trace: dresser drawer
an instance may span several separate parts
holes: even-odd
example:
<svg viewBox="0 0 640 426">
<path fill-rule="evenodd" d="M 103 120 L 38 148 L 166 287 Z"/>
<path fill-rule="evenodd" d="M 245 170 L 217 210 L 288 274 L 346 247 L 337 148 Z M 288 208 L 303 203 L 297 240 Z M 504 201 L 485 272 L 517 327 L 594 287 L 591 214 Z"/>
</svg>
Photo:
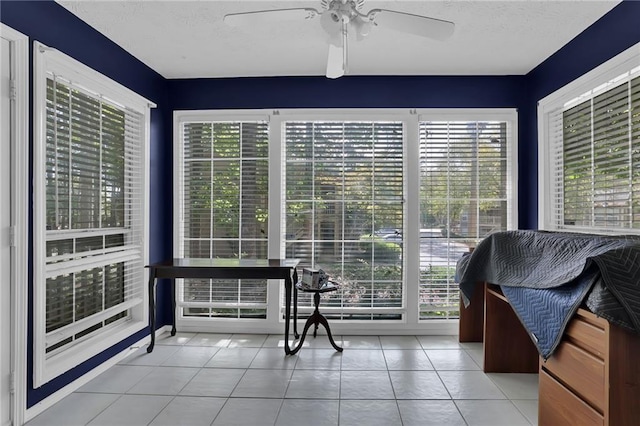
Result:
<svg viewBox="0 0 640 426">
<path fill-rule="evenodd" d="M 567 326 L 565 330 L 565 340 L 569 340 L 576 345 L 602 359 L 606 358 L 606 333 L 605 329 L 607 326 L 606 321 L 597 317 L 589 312 L 583 310 L 579 310 Z"/>
<path fill-rule="evenodd" d="M 584 426 L 601 426 L 605 423 L 603 416 L 575 395 L 543 370 L 541 370 L 539 377 L 539 426 L 573 426 L 577 425 Z"/>
<path fill-rule="evenodd" d="M 541 364 L 542 368 L 545 369 L 554 376 L 568 388 L 579 397 L 583 399 L 600 412 L 604 413 L 605 395 L 605 362 L 568 341 L 565 341 L 559 345 L 551 358 Z"/>
</svg>

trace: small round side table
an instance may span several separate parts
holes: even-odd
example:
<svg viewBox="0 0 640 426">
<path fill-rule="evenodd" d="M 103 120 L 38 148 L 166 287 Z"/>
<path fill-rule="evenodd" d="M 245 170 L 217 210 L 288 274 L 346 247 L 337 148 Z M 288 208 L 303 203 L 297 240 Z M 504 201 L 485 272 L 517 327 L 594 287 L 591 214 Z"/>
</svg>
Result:
<svg viewBox="0 0 640 426">
<path fill-rule="evenodd" d="M 320 294 L 337 290 L 339 287 L 336 283 L 330 282 L 325 283 L 321 288 L 314 288 L 304 285 L 300 282 L 295 284 L 296 290 L 304 292 L 313 293 L 314 303 L 315 308 L 313 313 L 308 318 L 305 324 L 302 335 L 298 344 L 290 353 L 294 354 L 302 348 L 308 329 L 314 324 L 314 331 L 313 333 L 314 339 L 317 335 L 317 331 L 320 324 L 322 324 L 326 330 L 330 342 L 336 351 L 342 352 L 344 348 L 337 346 L 333 338 L 327 319 L 319 312 Z M 296 320 L 296 315 L 294 315 L 294 323 Z"/>
</svg>

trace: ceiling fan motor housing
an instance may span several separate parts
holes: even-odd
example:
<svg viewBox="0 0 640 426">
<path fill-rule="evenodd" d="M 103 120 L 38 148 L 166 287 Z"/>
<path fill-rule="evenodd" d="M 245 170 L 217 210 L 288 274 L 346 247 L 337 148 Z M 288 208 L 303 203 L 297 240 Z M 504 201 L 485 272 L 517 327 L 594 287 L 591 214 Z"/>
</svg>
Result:
<svg viewBox="0 0 640 426">
<path fill-rule="evenodd" d="M 322 5 L 330 16 L 333 22 L 339 23 L 342 22 L 348 23 L 357 17 L 363 15 L 359 12 L 364 3 L 364 0 L 323 0 Z"/>
</svg>

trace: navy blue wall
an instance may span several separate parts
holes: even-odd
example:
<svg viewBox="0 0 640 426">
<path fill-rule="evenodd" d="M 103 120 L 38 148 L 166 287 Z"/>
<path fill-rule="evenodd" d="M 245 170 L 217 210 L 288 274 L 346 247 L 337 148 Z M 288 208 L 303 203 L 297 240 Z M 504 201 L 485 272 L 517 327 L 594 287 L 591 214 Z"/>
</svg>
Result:
<svg viewBox="0 0 640 426">
<path fill-rule="evenodd" d="M 169 80 L 169 99 L 172 108 L 178 110 L 195 109 L 288 108 L 472 108 L 478 107 L 503 108 L 515 108 L 522 99 L 524 78 L 520 76 L 504 77 L 457 77 L 453 76 L 435 77 L 363 77 L 347 76 L 333 80 L 322 77 L 290 77 Z"/>
<path fill-rule="evenodd" d="M 520 121 L 523 127 L 525 142 L 520 144 L 522 158 L 529 158 L 530 166 L 519 169 L 520 183 L 520 209 L 523 228 L 537 228 L 538 189 L 537 182 L 537 102 L 546 96 L 622 52 L 640 41 L 640 1 L 625 0 L 525 76 L 528 89 L 527 100 L 527 109 L 523 111 Z"/>
<path fill-rule="evenodd" d="M 65 53 L 136 92 L 157 104 L 158 108 L 151 111 L 151 176 L 150 261 L 157 261 L 170 256 L 171 218 L 171 194 L 166 189 L 171 187 L 171 162 L 168 138 L 171 126 L 171 114 L 168 108 L 166 80 L 142 63 L 60 6 L 51 1 L 0 1 L 0 21 L 30 37 L 30 41 L 36 40 Z M 146 330 L 140 332 L 80 365 L 36 390 L 32 387 L 32 349 L 31 345 L 33 293 L 32 277 L 29 281 L 29 346 L 27 378 L 28 382 L 27 407 L 31 406 L 79 377 L 148 334 Z M 169 303 L 165 303 L 159 294 L 159 325 L 167 323 Z M 30 131 L 30 153 L 33 145 L 32 131 Z M 32 75 L 32 57 L 31 53 L 30 66 L 30 75 Z M 31 115 L 29 126 L 32 130 L 33 119 Z"/>
</svg>

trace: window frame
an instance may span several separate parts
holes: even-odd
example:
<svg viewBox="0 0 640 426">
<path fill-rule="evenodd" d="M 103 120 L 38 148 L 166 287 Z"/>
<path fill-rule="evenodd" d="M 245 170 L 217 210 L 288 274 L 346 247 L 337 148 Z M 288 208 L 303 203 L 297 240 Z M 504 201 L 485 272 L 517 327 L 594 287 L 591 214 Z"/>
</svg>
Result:
<svg viewBox="0 0 640 426">
<path fill-rule="evenodd" d="M 143 192 L 142 208 L 139 213 L 142 224 L 142 240 L 140 244 L 143 265 L 148 264 L 149 242 L 149 162 L 150 108 L 156 107 L 153 103 L 120 84 L 61 52 L 34 41 L 34 111 L 33 204 L 33 283 L 34 287 L 33 328 L 33 377 L 34 387 L 38 387 L 148 326 L 148 296 L 145 284 L 149 273 L 145 268 L 140 272 L 144 278 L 141 282 L 136 284 L 142 297 L 141 302 L 130 309 L 130 319 L 118 322 L 50 356 L 46 355 L 46 282 L 45 278 L 46 264 L 46 158 L 46 118 L 47 76 L 49 72 L 62 75 L 74 85 L 84 89 L 98 97 L 102 96 L 110 102 L 141 114 L 140 143 L 142 149 L 141 156 L 142 167 L 140 184 Z"/>
<path fill-rule="evenodd" d="M 603 85 L 613 81 L 622 75 L 636 69 L 640 64 L 640 42 L 583 75 L 560 88 L 538 101 L 537 114 L 538 141 L 538 228 L 542 230 L 555 231 L 562 230 L 567 231 L 565 227 L 560 227 L 554 219 L 554 213 L 558 206 L 554 201 L 555 190 L 554 185 L 556 181 L 552 178 L 558 171 L 554 169 L 553 152 L 554 145 L 560 143 L 557 138 L 561 138 L 553 128 L 553 116 L 565 108 L 565 105 L 588 93 L 598 89 Z M 594 232 L 613 235 L 626 234 L 640 234 L 640 229 L 624 228 L 608 228 L 583 226 L 581 227 L 571 227 L 569 231 L 587 233 Z M 612 86 L 592 94 L 586 100 L 616 87 Z M 571 105 L 578 105 L 576 101 Z"/>
<path fill-rule="evenodd" d="M 269 193 L 268 254 L 277 258 L 285 248 L 281 237 L 285 231 L 281 185 L 283 181 L 283 124 L 287 121 L 402 121 L 404 125 L 404 155 L 403 159 L 404 181 L 404 227 L 419 224 L 420 206 L 419 200 L 410 194 L 419 194 L 419 152 L 420 140 L 419 121 L 507 121 L 510 149 L 507 179 L 510 186 L 509 223 L 517 229 L 517 189 L 518 113 L 515 108 L 495 108 L 379 109 L 373 108 L 345 109 L 334 109 L 230 110 L 196 110 L 174 111 L 173 129 L 174 152 L 179 149 L 181 142 L 181 123 L 191 121 L 243 121 L 268 118 L 269 126 L 269 179 L 271 183 Z M 332 326 L 336 334 L 358 334 L 385 333 L 404 334 L 432 332 L 438 334 L 457 334 L 457 319 L 437 319 L 419 320 L 419 303 L 409 305 L 408 301 L 418 300 L 419 290 L 419 268 L 411 265 L 419 265 L 419 251 L 420 241 L 418 233 L 408 232 L 405 228 L 404 283 L 403 302 L 404 316 L 402 320 L 359 320 L 333 321 Z M 182 331 L 210 331 L 214 320 L 216 330 L 222 332 L 250 333 L 251 332 L 281 334 L 283 320 L 279 314 L 280 305 L 271 301 L 281 299 L 281 285 L 269 283 L 267 289 L 267 320 L 191 319 L 176 315 L 177 325 Z M 179 159 L 174 155 L 174 240 L 174 255 L 178 253 L 179 237 L 179 185 L 177 173 Z"/>
</svg>

